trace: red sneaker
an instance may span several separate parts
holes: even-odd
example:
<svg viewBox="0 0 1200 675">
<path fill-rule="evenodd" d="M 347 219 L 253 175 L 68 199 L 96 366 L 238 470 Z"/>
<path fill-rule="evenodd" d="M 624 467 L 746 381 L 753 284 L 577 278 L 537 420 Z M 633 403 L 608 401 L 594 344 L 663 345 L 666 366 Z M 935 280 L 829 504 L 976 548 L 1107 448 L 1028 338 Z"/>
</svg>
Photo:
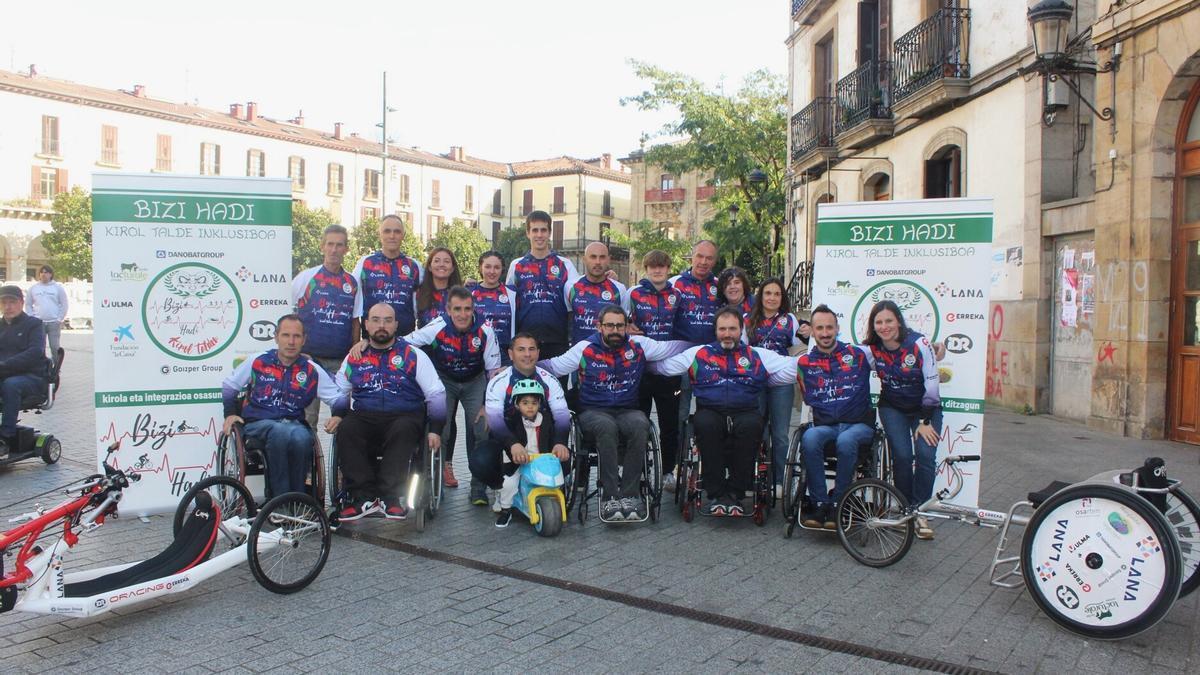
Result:
<svg viewBox="0 0 1200 675">
<path fill-rule="evenodd" d="M 449 488 L 456 488 L 460 485 L 455 476 L 451 465 L 448 463 L 444 465 L 443 476 L 443 484 Z"/>
</svg>

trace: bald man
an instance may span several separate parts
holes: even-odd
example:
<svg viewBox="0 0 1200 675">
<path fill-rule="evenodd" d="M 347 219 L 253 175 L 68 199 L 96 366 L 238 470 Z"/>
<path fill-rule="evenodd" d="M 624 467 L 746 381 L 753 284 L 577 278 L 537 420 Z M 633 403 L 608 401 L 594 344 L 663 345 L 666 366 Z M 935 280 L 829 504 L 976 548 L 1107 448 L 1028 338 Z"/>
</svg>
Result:
<svg viewBox="0 0 1200 675">
<path fill-rule="evenodd" d="M 382 249 L 360 259 L 352 273 L 358 283 L 353 313 L 354 319 L 360 319 L 376 304 L 382 302 L 388 304 L 394 309 L 400 335 L 411 333 L 416 328 L 416 311 L 415 304 L 416 292 L 424 273 L 420 263 L 402 253 L 401 249 L 405 234 L 404 222 L 397 215 L 389 214 L 379 221 L 378 230 Z"/>
<path fill-rule="evenodd" d="M 599 332 L 595 321 L 601 310 L 608 306 L 615 305 L 620 306 L 628 315 L 629 309 L 629 300 L 627 288 L 619 282 L 609 278 L 610 258 L 608 247 L 603 242 L 593 242 L 586 247 L 584 253 L 585 275 L 575 280 L 566 287 L 565 299 L 570 316 L 571 328 L 571 343 L 575 344 L 588 339 Z"/>
</svg>

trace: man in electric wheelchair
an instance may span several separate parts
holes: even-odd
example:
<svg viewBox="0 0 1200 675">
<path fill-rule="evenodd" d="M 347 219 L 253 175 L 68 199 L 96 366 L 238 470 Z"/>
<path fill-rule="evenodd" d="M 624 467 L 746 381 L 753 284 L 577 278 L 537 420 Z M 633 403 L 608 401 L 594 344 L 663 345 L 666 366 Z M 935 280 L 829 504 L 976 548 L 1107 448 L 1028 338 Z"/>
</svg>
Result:
<svg viewBox="0 0 1200 675">
<path fill-rule="evenodd" d="M 0 323 L 0 396 L 3 400 L 3 409 L 0 421 L 0 459 L 7 457 L 10 451 L 19 452 L 22 448 L 18 434 L 17 424 L 20 411 L 31 406 L 25 404 L 43 395 L 48 389 L 47 375 L 46 336 L 42 320 L 24 313 L 23 291 L 16 285 L 0 285 L 0 311 L 3 319 Z"/>
<path fill-rule="evenodd" d="M 339 399 L 325 430 L 336 435 L 338 465 L 350 498 L 336 515 L 340 521 L 356 520 L 381 508 L 385 518 L 399 520 L 407 518 L 408 508 L 399 492 L 426 428 L 437 430 L 444 429 L 446 414 L 446 392 L 433 364 L 425 353 L 397 336 L 398 327 L 395 311 L 389 303 L 379 302 L 370 308 L 364 325 L 368 335 L 368 345 L 359 356 L 347 356 L 335 378 Z M 427 436 L 429 450 L 436 452 L 441 446 L 440 434 L 430 431 Z"/>
<path fill-rule="evenodd" d="M 318 365 L 301 353 L 306 337 L 305 325 L 297 314 L 288 314 L 278 320 L 275 331 L 276 347 L 245 361 L 221 383 L 225 418 L 223 428 L 226 437 L 233 433 L 235 425 L 243 424 L 245 438 L 262 446 L 265 459 L 268 497 L 294 491 L 306 492 L 305 482 L 313 461 L 315 434 L 305 419 L 305 409 L 318 398 L 334 408 L 341 397 L 332 378 Z"/>
<path fill-rule="evenodd" d="M 649 506 L 641 493 L 641 481 L 645 460 L 644 453 L 650 434 L 650 418 L 639 408 L 639 386 L 648 362 L 672 357 L 688 345 L 683 341 L 661 342 L 642 336 L 628 336 L 627 315 L 620 306 L 608 305 L 599 310 L 596 320 L 598 332 L 577 343 L 563 355 L 539 362 L 539 366 L 560 377 L 579 371 L 579 413 L 577 417 L 584 443 L 595 448 L 598 458 L 601 495 L 600 516 L 605 521 L 642 521 L 647 519 Z M 617 456 L 621 448 L 626 449 L 622 456 Z"/>
<path fill-rule="evenodd" d="M 771 350 L 750 346 L 742 343 L 743 317 L 741 310 L 730 305 L 718 310 L 714 319 L 716 342 L 691 348 L 650 367 L 667 376 L 687 373 L 698 406 L 693 419 L 695 441 L 701 456 L 702 484 L 710 499 L 703 513 L 715 516 L 746 516 L 742 500 L 751 485 L 758 448 L 762 442 L 763 417 L 758 408 L 759 394 L 768 386 L 780 386 L 793 381 L 796 359 L 782 356 Z"/>
</svg>

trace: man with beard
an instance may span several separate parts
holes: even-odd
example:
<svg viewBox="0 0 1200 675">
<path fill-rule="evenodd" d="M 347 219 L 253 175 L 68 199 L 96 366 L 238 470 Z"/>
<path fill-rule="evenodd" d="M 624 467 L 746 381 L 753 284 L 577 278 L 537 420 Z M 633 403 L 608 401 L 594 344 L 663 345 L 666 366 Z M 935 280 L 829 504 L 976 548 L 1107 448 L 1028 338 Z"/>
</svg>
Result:
<svg viewBox="0 0 1200 675">
<path fill-rule="evenodd" d="M 750 486 L 757 449 L 762 442 L 763 418 L 758 409 L 759 394 L 768 386 L 780 386 L 791 382 L 795 375 L 796 359 L 782 356 L 770 350 L 742 344 L 743 317 L 740 308 L 726 306 L 717 312 L 714 321 L 717 341 L 689 349 L 654 366 L 663 375 L 682 375 L 686 372 L 698 403 L 694 419 L 694 436 L 701 455 L 703 485 L 710 499 L 705 512 L 714 516 L 745 516 L 741 501 Z"/>
<path fill-rule="evenodd" d="M 647 504 L 639 498 L 639 485 L 650 422 L 639 406 L 639 385 L 647 362 L 668 358 L 688 346 L 681 341 L 661 342 L 641 336 L 629 336 L 626 313 L 619 306 L 607 305 L 596 317 L 599 332 L 576 344 L 563 355 L 539 362 L 539 366 L 560 377 L 579 370 L 580 427 L 586 443 L 596 447 L 599 458 L 599 479 L 601 490 L 601 517 L 605 520 L 645 520 Z M 622 445 L 625 449 L 624 457 L 618 457 L 618 449 Z"/>
<path fill-rule="evenodd" d="M 380 302 L 369 309 L 365 325 L 370 342 L 361 355 L 347 357 L 335 379 L 344 400 L 349 396 L 349 404 L 340 404 L 326 425 L 328 433 L 338 433 L 338 462 L 351 498 L 338 514 L 341 520 L 355 520 L 369 513 L 382 511 L 383 516 L 390 519 L 405 519 L 408 512 L 398 490 L 408 475 L 413 451 L 418 446 L 428 418 L 431 431 L 428 435 L 429 451 L 437 451 L 441 443 L 439 432 L 444 428 L 446 415 L 445 390 L 434 366 L 426 354 L 397 336 L 396 314 L 388 303 Z M 376 472 L 374 459 L 377 454 L 383 454 Z"/>
</svg>

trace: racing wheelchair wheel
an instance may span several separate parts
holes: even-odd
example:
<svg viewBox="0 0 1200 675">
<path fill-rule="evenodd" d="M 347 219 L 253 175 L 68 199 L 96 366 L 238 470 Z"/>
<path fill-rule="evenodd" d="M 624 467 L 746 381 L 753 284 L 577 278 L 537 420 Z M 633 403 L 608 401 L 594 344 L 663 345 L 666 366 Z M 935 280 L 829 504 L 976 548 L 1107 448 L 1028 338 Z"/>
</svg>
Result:
<svg viewBox="0 0 1200 675">
<path fill-rule="evenodd" d="M 1113 485 L 1084 483 L 1065 488 L 1047 499 L 1032 516 L 1022 541 L 1020 565 L 1025 584 L 1036 604 L 1048 617 L 1071 632 L 1097 639 L 1120 639 L 1148 630 L 1165 616 L 1177 598 L 1182 581 L 1180 546 L 1170 522 L 1148 501 L 1126 489 Z"/>
<path fill-rule="evenodd" d="M 1166 495 L 1166 509 L 1164 515 L 1174 531 L 1180 547 L 1183 566 L 1183 577 L 1179 597 L 1183 597 L 1192 592 L 1200 585 L 1200 507 L 1191 496 L 1180 487 L 1177 486 Z"/>
<path fill-rule="evenodd" d="M 563 524 L 563 514 L 558 501 L 553 496 L 544 494 L 535 500 L 535 508 L 539 519 L 534 529 L 540 537 L 554 537 L 561 531 Z"/>
<path fill-rule="evenodd" d="M 785 524 L 784 536 L 790 538 L 794 532 L 804 494 L 805 487 L 803 459 L 801 453 L 801 442 L 803 434 L 803 427 L 796 430 L 792 435 L 784 468 L 783 483 L 782 510 Z"/>
<path fill-rule="evenodd" d="M 203 491 L 210 495 L 212 502 L 219 510 L 222 521 L 238 516 L 248 521 L 254 518 L 256 514 L 255 502 L 248 489 L 240 482 L 227 476 L 211 476 L 194 484 L 182 497 L 175 512 L 173 522 L 173 535 L 178 536 L 188 515 L 197 507 L 196 496 Z M 218 528 L 223 542 L 231 549 L 241 545 L 245 537 L 227 530 L 222 523 Z"/>
<path fill-rule="evenodd" d="M 904 557 L 912 545 L 915 530 L 913 520 L 905 517 L 908 502 L 895 487 L 878 479 L 868 478 L 854 482 L 847 490 L 837 507 L 837 532 L 843 547 L 860 564 L 878 568 L 890 566 Z M 903 521 L 895 525 L 883 525 L 876 523 L 880 519 Z"/>
<path fill-rule="evenodd" d="M 61 457 L 62 447 L 60 441 L 52 435 L 47 434 L 38 436 L 35 442 L 36 446 L 39 450 L 39 456 L 45 464 L 50 465 L 58 462 Z"/>
<path fill-rule="evenodd" d="M 331 533 L 328 521 L 320 505 L 311 495 L 295 492 L 280 495 L 270 500 L 257 515 L 249 532 L 247 554 L 251 570 L 256 580 L 266 589 L 279 594 L 293 593 L 306 587 L 319 575 L 327 560 L 331 542 Z"/>
</svg>

